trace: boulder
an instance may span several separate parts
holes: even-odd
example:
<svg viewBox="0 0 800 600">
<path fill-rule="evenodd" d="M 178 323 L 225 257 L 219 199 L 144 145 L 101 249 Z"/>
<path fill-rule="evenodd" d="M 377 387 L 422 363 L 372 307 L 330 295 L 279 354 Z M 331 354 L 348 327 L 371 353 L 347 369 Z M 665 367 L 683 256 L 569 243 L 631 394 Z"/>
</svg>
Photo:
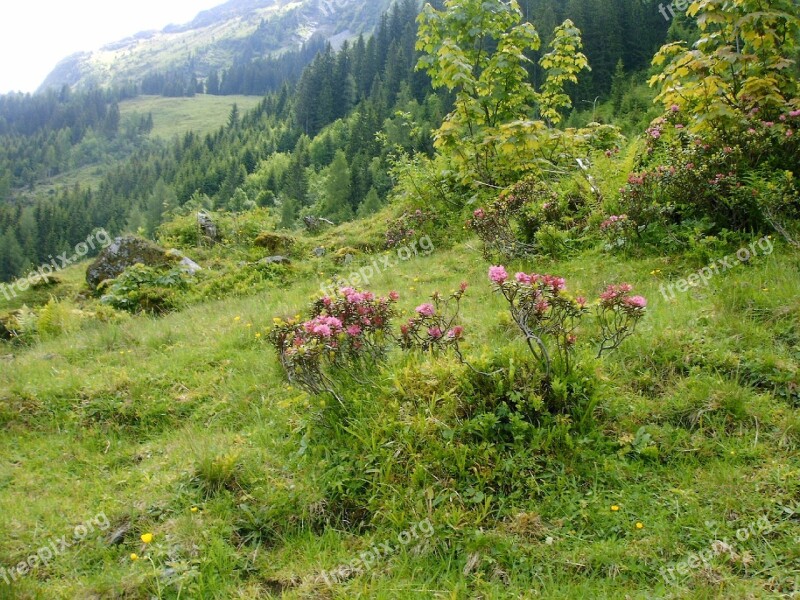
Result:
<svg viewBox="0 0 800 600">
<path fill-rule="evenodd" d="M 315 256 L 320 258 L 325 256 L 326 254 L 326 250 L 324 247 L 320 246 L 321 247 L 314 248 L 313 253 Z"/>
<path fill-rule="evenodd" d="M 138 237 L 128 235 L 115 238 L 113 242 L 103 250 L 88 268 L 86 274 L 86 280 L 91 289 L 96 290 L 98 285 L 104 281 L 115 278 L 124 272 L 127 268 L 139 263 L 152 267 L 169 267 L 181 261 L 178 257 L 170 254 L 164 249 L 153 243 Z"/>
<path fill-rule="evenodd" d="M 191 259 L 185 256 L 176 249 L 172 249 L 167 253 L 171 256 L 175 257 L 182 270 L 189 275 L 193 275 L 202 270 L 202 267 Z"/>
<path fill-rule="evenodd" d="M 289 258 L 282 256 L 269 256 L 271 257 L 266 257 L 260 260 L 258 264 L 269 265 L 276 265 L 274 264 L 283 265 L 287 265 L 291 264 L 291 260 Z"/>
<path fill-rule="evenodd" d="M 220 240 L 217 226 L 206 212 L 202 211 L 197 213 L 197 222 L 201 240 L 213 245 Z"/>
</svg>

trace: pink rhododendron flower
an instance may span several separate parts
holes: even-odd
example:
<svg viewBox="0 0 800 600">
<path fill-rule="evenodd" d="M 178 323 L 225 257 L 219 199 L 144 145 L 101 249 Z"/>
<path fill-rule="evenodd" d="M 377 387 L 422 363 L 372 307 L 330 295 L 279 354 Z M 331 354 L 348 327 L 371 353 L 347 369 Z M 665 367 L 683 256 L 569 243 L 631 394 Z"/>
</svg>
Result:
<svg viewBox="0 0 800 600">
<path fill-rule="evenodd" d="M 435 308 L 431 303 L 426 303 L 417 307 L 414 311 L 422 316 L 429 317 L 433 316 L 435 313 Z"/>
<path fill-rule="evenodd" d="M 581 296 L 580 296 L 575 299 L 577 304 L 582 308 L 585 307 L 586 303 L 586 298 Z"/>
<path fill-rule="evenodd" d="M 359 326 L 354 324 L 354 325 L 349 326 L 346 331 L 347 331 L 348 335 L 352 336 L 356 336 L 360 335 L 362 331 L 360 327 Z"/>
<path fill-rule="evenodd" d="M 671 112 L 675 113 L 678 112 L 679 112 L 680 108 L 677 104 L 673 104 L 670 108 Z"/>
<path fill-rule="evenodd" d="M 628 305 L 635 308 L 645 308 L 647 305 L 647 301 L 644 297 L 640 296 L 634 296 L 627 298 L 623 301 Z"/>
<path fill-rule="evenodd" d="M 508 278 L 508 274 L 503 266 L 491 266 L 489 270 L 489 279 L 495 283 L 499 285 L 503 284 Z"/>
<path fill-rule="evenodd" d="M 461 326 L 457 326 L 448 331 L 447 337 L 451 339 L 460 339 L 463 335 L 464 328 Z"/>
<path fill-rule="evenodd" d="M 532 278 L 531 276 L 521 272 L 517 272 L 515 276 L 516 281 L 520 283 L 527 284 L 531 284 L 532 282 Z"/>
<path fill-rule="evenodd" d="M 398 292 L 394 291 L 390 291 L 388 296 L 391 301 L 396 301 L 399 299 L 399 295 Z"/>
<path fill-rule="evenodd" d="M 466 281 L 462 281 L 460 284 L 459 288 L 461 292 L 465 292 L 468 289 L 469 285 Z"/>
<path fill-rule="evenodd" d="M 796 117 L 800 116 L 800 109 L 792 111 L 788 115 L 792 117 Z"/>
<path fill-rule="evenodd" d="M 478 208 L 473 212 L 474 217 L 481 219 L 485 216 L 485 212 L 482 208 Z"/>
<path fill-rule="evenodd" d="M 790 137 L 793 135 L 793 131 L 791 129 L 787 129 L 785 136 Z"/>
<path fill-rule="evenodd" d="M 437 339 L 441 338 L 442 336 L 442 331 L 440 328 L 436 327 L 431 327 L 428 331 L 428 333 L 432 338 Z"/>
</svg>

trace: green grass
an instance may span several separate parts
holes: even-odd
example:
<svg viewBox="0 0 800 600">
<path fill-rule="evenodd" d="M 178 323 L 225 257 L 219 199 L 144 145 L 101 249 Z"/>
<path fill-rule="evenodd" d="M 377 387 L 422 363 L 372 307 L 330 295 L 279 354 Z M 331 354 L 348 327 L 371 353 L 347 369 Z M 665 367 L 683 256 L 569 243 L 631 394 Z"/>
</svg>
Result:
<svg viewBox="0 0 800 600">
<path fill-rule="evenodd" d="M 563 262 L 519 263 L 512 267 L 562 274 L 573 291 L 594 294 L 611 281 L 629 280 L 651 303 L 639 333 L 595 367 L 601 390 L 594 431 L 565 438 L 541 454 L 541 470 L 525 475 L 527 492 L 506 506 L 466 502 L 458 485 L 445 480 L 437 447 L 457 451 L 440 437 L 462 419 L 452 408 L 471 399 L 458 397 L 465 369 L 452 359 L 390 357 L 386 368 L 352 400 L 359 408 L 347 431 L 318 430 L 319 403 L 287 385 L 264 335 L 275 315 L 286 316 L 304 308 L 324 278 L 369 264 L 374 257 L 364 255 L 349 267 L 336 267 L 330 256 L 297 262 L 286 277 L 258 294 L 203 302 L 158 319 L 139 316 L 113 323 L 86 321 L 79 332 L 24 347 L 5 345 L 0 364 L 0 565 L 9 567 L 102 511 L 122 534 L 119 545 L 110 545 L 105 535 L 93 535 L 9 588 L 0 580 L 0 597 L 33 598 L 257 598 L 529 598 L 788 598 L 800 575 L 800 518 L 784 509 L 800 503 L 800 423 L 796 391 L 800 338 L 796 290 L 800 284 L 797 252 L 778 245 L 774 254 L 715 278 L 710 285 L 665 301 L 657 290 L 664 276 L 683 277 L 697 267 L 679 257 L 621 258 L 593 250 Z M 449 291 L 464 279 L 471 284 L 462 309 L 468 338 L 464 354 L 474 362 L 517 343 L 504 323 L 504 306 L 486 282 L 486 264 L 473 240 L 383 270 L 368 286 L 379 292 L 398 289 L 406 315 L 435 290 Z M 368 528 L 347 527 L 329 494 L 331 462 L 356 448 L 370 469 L 360 474 L 370 505 L 381 507 Z M 321 576 L 384 541 L 394 549 L 365 572 L 328 587 Z M 687 570 L 669 587 L 658 573 L 710 548 L 726 539 L 732 550 Z M 407 547 L 397 543 L 399 533 L 429 517 L 436 533 Z M 64 272 L 64 293 L 74 295 L 83 272 L 80 267 Z M 353 231 L 323 235 L 329 250 L 352 241 Z M 771 524 L 738 541 L 735 532 L 760 521 Z M 464 465 L 464 477 L 489 467 L 477 459 Z M 156 537 L 149 547 L 138 539 L 147 531 Z M 17 301 L 43 302 L 31 295 Z"/>
<path fill-rule="evenodd" d="M 123 122 L 127 118 L 145 116 L 152 112 L 154 124 L 151 136 L 168 140 L 177 135 L 181 135 L 191 130 L 201 135 L 210 133 L 227 123 L 233 104 L 237 104 L 241 115 L 257 105 L 261 100 L 261 96 L 226 96 L 198 95 L 190 98 L 169 98 L 157 96 L 143 96 L 120 103 L 120 111 Z"/>
</svg>

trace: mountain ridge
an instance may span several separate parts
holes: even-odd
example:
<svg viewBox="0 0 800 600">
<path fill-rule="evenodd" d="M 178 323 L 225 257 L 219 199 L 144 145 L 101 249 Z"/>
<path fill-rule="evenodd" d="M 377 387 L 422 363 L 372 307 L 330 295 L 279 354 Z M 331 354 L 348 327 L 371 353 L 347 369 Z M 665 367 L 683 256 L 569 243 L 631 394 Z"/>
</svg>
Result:
<svg viewBox="0 0 800 600">
<path fill-rule="evenodd" d="M 68 85 L 76 89 L 94 86 L 104 87 L 138 81 L 151 72 L 176 70 L 190 72 L 202 81 L 212 71 L 229 67 L 237 62 L 279 54 L 297 48 L 314 36 L 320 36 L 336 44 L 364 33 L 370 33 L 378 23 L 381 15 L 394 0 L 375 0 L 369 3 L 362 0 L 230 0 L 218 6 L 201 12 L 186 24 L 170 24 L 159 30 L 141 31 L 96 49 L 74 53 L 59 61 L 40 87 L 39 91 Z"/>
</svg>

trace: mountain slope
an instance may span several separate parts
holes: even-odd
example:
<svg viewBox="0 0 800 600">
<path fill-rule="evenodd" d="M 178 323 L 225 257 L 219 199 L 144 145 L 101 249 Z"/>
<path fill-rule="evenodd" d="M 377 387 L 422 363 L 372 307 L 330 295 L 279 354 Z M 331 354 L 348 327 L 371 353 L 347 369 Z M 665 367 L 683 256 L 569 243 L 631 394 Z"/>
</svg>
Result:
<svg viewBox="0 0 800 600">
<path fill-rule="evenodd" d="M 73 54 L 60 62 L 45 80 L 42 89 L 67 85 L 71 86 L 108 85 L 132 80 L 136 81 L 156 70 L 188 70 L 203 78 L 212 70 L 227 67 L 239 60 L 278 53 L 298 46 L 316 35 L 330 39 L 335 43 L 373 29 L 393 0 L 243 0 L 232 0 L 215 8 L 199 13 L 192 22 L 182 25 L 170 25 L 159 31 L 145 31 L 95 50 Z"/>
</svg>

